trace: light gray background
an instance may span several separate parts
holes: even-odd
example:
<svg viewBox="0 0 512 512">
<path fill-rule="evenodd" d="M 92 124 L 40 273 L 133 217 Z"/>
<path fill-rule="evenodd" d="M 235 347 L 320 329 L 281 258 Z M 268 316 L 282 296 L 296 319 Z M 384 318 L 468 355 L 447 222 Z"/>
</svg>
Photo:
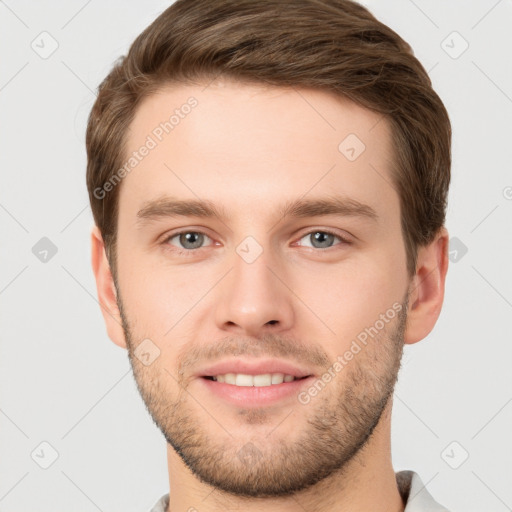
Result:
<svg viewBox="0 0 512 512">
<path fill-rule="evenodd" d="M 0 511 L 147 511 L 168 488 L 165 441 L 146 412 L 132 378 L 126 353 L 108 340 L 98 305 L 89 257 L 89 234 L 92 224 L 85 184 L 85 125 L 98 85 L 118 56 L 125 53 L 134 37 L 170 4 L 165 1 L 69 1 L 35 2 L 9 0 L 0 2 L 0 151 L 1 165 L 0 210 L 0 321 L 1 331 L 0 378 Z M 401 0 L 382 2 L 374 0 L 365 2 L 377 16 L 410 42 L 448 108 L 453 126 L 453 173 L 447 222 L 452 250 L 443 312 L 433 332 L 424 341 L 406 349 L 395 398 L 392 435 L 394 468 L 417 470 L 433 497 L 453 511 L 512 511 L 512 395 L 510 322 L 512 318 L 512 174 L 511 170 L 512 70 L 512 0 L 447 1 Z M 43 263 L 31 250 L 45 236 L 58 250 Z M 59 43 L 56 51 L 44 60 L 30 45 L 49 51 L 52 43 L 45 30 Z M 51 462 L 53 448 L 59 457 L 47 470 L 40 467 Z M 470 47 L 459 56 L 466 40 Z"/>
</svg>

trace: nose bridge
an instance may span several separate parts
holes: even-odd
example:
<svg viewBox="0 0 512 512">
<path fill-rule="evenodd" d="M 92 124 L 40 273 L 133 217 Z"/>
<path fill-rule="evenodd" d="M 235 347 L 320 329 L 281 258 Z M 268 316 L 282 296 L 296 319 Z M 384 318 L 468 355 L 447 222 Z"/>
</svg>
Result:
<svg viewBox="0 0 512 512">
<path fill-rule="evenodd" d="M 286 292 L 286 288 L 276 276 L 274 269 L 279 266 L 276 257 L 269 248 L 267 243 L 261 244 L 252 236 L 248 236 L 239 243 L 235 248 L 229 263 L 232 269 L 222 284 L 219 294 L 216 312 L 216 320 L 219 327 L 225 329 L 235 329 L 240 333 L 255 334 L 262 329 L 288 329 L 293 321 L 291 298 Z"/>
</svg>

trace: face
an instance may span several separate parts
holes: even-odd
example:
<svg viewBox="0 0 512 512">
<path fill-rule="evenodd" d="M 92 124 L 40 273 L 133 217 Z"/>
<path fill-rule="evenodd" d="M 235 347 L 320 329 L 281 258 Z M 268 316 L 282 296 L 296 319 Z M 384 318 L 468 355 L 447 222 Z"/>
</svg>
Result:
<svg viewBox="0 0 512 512">
<path fill-rule="evenodd" d="M 269 88 L 218 80 L 212 84 L 169 87 L 147 98 L 138 108 L 127 138 L 127 155 L 146 153 L 123 179 L 120 187 L 117 250 L 117 300 L 122 316 L 122 345 L 126 343 L 138 388 L 153 419 L 181 459 L 199 479 L 239 496 L 282 496 L 307 487 L 344 468 L 367 443 L 393 391 L 400 364 L 407 313 L 406 253 L 401 232 L 399 198 L 391 183 L 392 148 L 389 127 L 378 115 L 321 91 Z M 173 113 L 172 128 L 163 124 Z"/>
</svg>

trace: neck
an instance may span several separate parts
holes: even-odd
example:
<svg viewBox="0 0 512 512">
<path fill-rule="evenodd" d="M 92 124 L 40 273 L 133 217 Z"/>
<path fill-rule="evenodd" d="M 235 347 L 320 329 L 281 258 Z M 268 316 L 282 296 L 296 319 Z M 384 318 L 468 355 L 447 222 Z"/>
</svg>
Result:
<svg viewBox="0 0 512 512">
<path fill-rule="evenodd" d="M 366 445 L 352 458 L 342 470 L 329 476 L 313 486 L 285 497 L 272 498 L 249 498 L 230 495 L 202 482 L 192 473 L 172 447 L 168 445 L 169 492 L 170 496 L 168 512 L 198 512 L 236 511 L 257 512 L 264 509 L 268 512 L 295 512 L 302 509 L 311 512 L 337 511 L 342 512 L 366 512 L 370 510 L 377 512 L 404 512 L 404 504 L 398 490 L 395 473 L 391 461 L 391 453 L 390 430 L 392 399 L 390 399 L 378 423 Z"/>
</svg>

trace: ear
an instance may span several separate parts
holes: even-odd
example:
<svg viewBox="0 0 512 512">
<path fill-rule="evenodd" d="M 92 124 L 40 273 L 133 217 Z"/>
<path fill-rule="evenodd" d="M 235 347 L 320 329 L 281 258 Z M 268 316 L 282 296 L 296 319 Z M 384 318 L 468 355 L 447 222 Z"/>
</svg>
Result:
<svg viewBox="0 0 512 512">
<path fill-rule="evenodd" d="M 108 336 L 114 343 L 122 348 L 127 348 L 126 342 L 122 325 L 121 317 L 117 301 L 117 294 L 112 275 L 106 254 L 103 240 L 99 228 L 94 226 L 91 233 L 91 254 L 92 266 L 95 277 L 98 297 L 107 330 Z"/>
<path fill-rule="evenodd" d="M 425 338 L 432 330 L 440 314 L 444 297 L 445 280 L 448 267 L 448 247 L 449 239 L 447 229 L 443 226 L 438 232 L 435 238 L 429 245 L 419 248 L 416 271 L 409 288 L 409 303 L 407 319 L 407 325 L 404 337 L 405 344 L 413 344 Z"/>
</svg>

